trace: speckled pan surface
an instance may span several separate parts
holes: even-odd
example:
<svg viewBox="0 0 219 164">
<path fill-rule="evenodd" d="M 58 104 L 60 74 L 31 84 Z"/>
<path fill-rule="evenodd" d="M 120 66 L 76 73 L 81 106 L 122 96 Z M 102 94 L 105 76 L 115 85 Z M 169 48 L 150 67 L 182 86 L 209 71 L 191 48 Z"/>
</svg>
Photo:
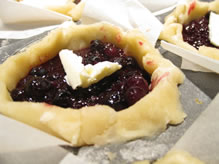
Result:
<svg viewBox="0 0 219 164">
<path fill-rule="evenodd" d="M 78 149 L 67 149 L 82 158 L 86 160 L 91 162 L 98 163 L 101 161 L 101 163 L 130 163 L 137 160 L 143 160 L 147 159 L 152 160 L 162 156 L 169 150 L 184 133 L 200 114 L 208 105 L 212 101 L 205 93 L 206 93 L 211 97 L 214 97 L 214 95 L 202 88 L 200 89 L 204 90 L 205 94 L 192 82 L 187 78 L 186 78 L 185 82 L 179 87 L 181 94 L 181 101 L 184 109 L 188 116 L 185 121 L 181 125 L 177 126 L 170 126 L 167 131 L 156 137 L 152 139 L 145 138 L 121 144 L 117 144 L 95 147 L 91 146 Z M 14 43 L 4 47 L 0 48 L 0 63 L 2 63 L 5 59 L 21 49 L 30 43 L 41 38 L 45 34 L 28 39 L 22 41 L 18 41 Z M 160 50 L 164 56 L 169 58 L 178 65 L 178 59 L 174 57 L 171 53 Z M 210 77 L 211 81 L 218 80 L 214 74 L 210 74 L 205 73 L 203 77 Z M 189 74 L 193 74 L 191 72 L 185 72 Z M 201 79 L 197 78 L 195 80 L 199 81 Z M 218 88 L 215 90 L 218 91 Z"/>
<path fill-rule="evenodd" d="M 89 161 L 102 161 L 105 163 L 120 163 L 125 161 L 127 163 L 132 162 L 138 160 L 151 159 L 155 159 L 165 154 L 184 133 L 186 130 L 199 115 L 207 106 L 210 103 L 211 99 L 206 95 L 187 78 L 185 81 L 179 88 L 181 92 L 181 101 L 184 109 L 188 116 L 185 121 L 181 125 L 177 126 L 170 126 L 165 132 L 158 136 L 152 139 L 147 139 L 145 138 L 136 140 L 121 144 L 115 144 L 96 147 L 91 146 L 78 149 L 77 150 L 73 149 L 71 150 L 75 153 L 80 157 L 85 159 Z M 15 52 L 21 49 L 30 43 L 31 43 L 45 35 L 46 34 L 41 35 L 27 40 L 16 42 L 6 47 L 1 48 L 1 54 L 0 58 L 1 62 L 6 58 L 11 55 Z"/>
</svg>

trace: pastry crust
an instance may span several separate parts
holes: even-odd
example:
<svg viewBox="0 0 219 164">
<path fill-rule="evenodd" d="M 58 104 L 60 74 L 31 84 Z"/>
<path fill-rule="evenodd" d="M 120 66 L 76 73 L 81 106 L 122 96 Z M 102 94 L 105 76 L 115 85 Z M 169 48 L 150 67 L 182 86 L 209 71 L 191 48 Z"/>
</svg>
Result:
<svg viewBox="0 0 219 164">
<path fill-rule="evenodd" d="M 160 159 L 156 162 L 153 164 L 189 164 L 187 163 L 192 164 L 204 164 L 204 162 L 198 159 L 187 152 L 183 151 L 179 151 L 173 150 L 175 151 L 171 150 L 173 151 L 168 152 L 164 157 Z"/>
<path fill-rule="evenodd" d="M 182 122 L 186 116 L 182 109 L 179 98 L 178 84 L 183 82 L 184 78 L 183 73 L 168 60 L 163 58 L 160 54 L 158 50 L 154 49 L 141 33 L 137 31 L 123 32 L 121 29 L 107 23 L 103 22 L 91 25 L 75 25 L 73 24 L 68 27 L 60 28 L 50 32 L 44 39 L 31 45 L 21 52 L 8 58 L 0 67 L 0 113 L 8 116 L 40 129 L 65 140 L 76 146 L 95 144 L 102 144 L 126 141 L 145 136 L 152 136 L 165 130 L 168 124 L 178 124 Z M 47 61 L 57 55 L 61 49 L 65 49 L 78 50 L 89 46 L 90 41 L 96 39 L 112 43 L 124 49 L 128 54 L 132 54 L 137 60 L 139 65 L 146 70 L 152 75 L 151 80 L 152 80 L 151 87 L 154 89 L 135 104 L 124 110 L 117 112 L 111 107 L 104 105 L 99 105 L 88 107 L 84 107 L 79 110 L 70 108 L 65 109 L 60 107 L 43 103 L 21 102 L 14 102 L 10 95 L 10 91 L 14 89 L 19 80 L 26 76 L 31 68 Z"/>
<path fill-rule="evenodd" d="M 50 10 L 66 15 L 72 17 L 73 22 L 74 21 L 76 21 L 80 20 L 80 19 L 82 16 L 83 11 L 85 4 L 84 2 L 80 2 L 77 4 L 76 5 L 73 1 L 72 3 L 72 0 L 69 0 L 68 3 L 64 4 L 66 5 L 60 6 L 48 6 L 47 8 Z"/>
<path fill-rule="evenodd" d="M 181 4 L 178 5 L 172 13 L 165 18 L 164 28 L 163 29 L 161 33 L 159 38 L 163 40 L 165 40 L 171 43 L 179 46 L 186 49 L 190 50 L 217 60 L 219 60 L 219 49 L 205 46 L 200 46 L 198 50 L 192 46 L 187 43 L 183 41 L 182 30 L 183 26 L 182 25 L 187 23 L 191 21 L 192 20 L 199 18 L 205 15 L 207 12 L 212 11 L 219 13 L 219 0 L 216 0 L 212 2 L 201 2 L 197 0 L 185 0 L 185 2 Z"/>
</svg>

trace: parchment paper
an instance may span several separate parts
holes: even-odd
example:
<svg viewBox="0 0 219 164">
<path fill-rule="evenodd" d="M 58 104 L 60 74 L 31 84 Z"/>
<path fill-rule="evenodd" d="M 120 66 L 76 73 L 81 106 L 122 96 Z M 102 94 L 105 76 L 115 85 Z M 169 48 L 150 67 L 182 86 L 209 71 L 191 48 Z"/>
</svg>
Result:
<svg viewBox="0 0 219 164">
<path fill-rule="evenodd" d="M 182 60 L 181 68 L 183 69 L 195 71 L 208 72 L 212 72 L 212 71 L 201 66 L 193 63 L 185 59 Z"/>
<path fill-rule="evenodd" d="M 96 1 L 88 0 L 84 0 L 85 2 L 85 7 L 83 12 L 82 23 L 84 24 L 91 23 L 99 21 L 107 21 L 114 24 L 127 30 L 136 29 L 138 29 L 146 35 L 146 36 L 152 44 L 154 46 L 160 34 L 162 27 L 163 27 L 160 21 L 143 5 L 137 0 L 94 0 Z M 155 6 L 151 6 L 151 10 L 153 7 Z"/>
<path fill-rule="evenodd" d="M 162 23 L 144 6 L 137 0 L 94 0 L 85 0 L 85 6 L 81 20 L 83 24 L 87 24 L 96 22 L 101 21 L 107 21 L 120 27 L 125 30 L 136 29 L 136 28 L 143 32 L 152 44 L 155 45 L 160 33 L 162 27 Z M 37 5 L 28 5 L 16 2 L 12 0 L 0 0 L 0 38 L 17 39 L 21 39 L 30 37 L 52 29 L 57 27 L 61 24 L 66 21 L 71 20 L 71 18 L 67 16 L 42 8 Z M 154 6 L 150 6 L 152 10 L 155 5 Z M 164 5 L 163 8 L 165 8 L 167 4 Z"/>
<path fill-rule="evenodd" d="M 218 164 L 219 162 L 219 131 L 218 121 L 219 119 L 219 93 L 204 112 L 203 110 L 201 114 L 191 127 L 186 131 L 184 135 L 176 144 L 173 149 L 178 149 L 188 151 L 188 152 L 202 160 L 208 164 Z"/>
<path fill-rule="evenodd" d="M 185 49 L 181 47 L 167 42 L 162 40 L 161 42 L 161 46 L 165 49 L 181 57 L 182 57 L 182 63 L 183 63 L 185 59 L 193 63 L 186 66 L 190 66 L 190 70 L 200 71 L 204 71 L 203 70 L 206 72 L 205 68 L 206 69 L 211 70 L 211 71 L 216 73 L 219 74 L 219 61 L 208 57 L 197 53 L 190 50 Z M 205 69 L 201 68 L 204 67 Z M 199 66 L 199 67 L 197 66 L 198 64 Z M 185 67 L 185 62 L 184 65 Z"/>
<path fill-rule="evenodd" d="M 9 39 L 22 39 L 26 38 L 43 33 L 44 32 L 55 28 L 59 25 L 66 21 L 72 20 L 71 19 L 71 17 L 55 12 L 49 10 L 23 4 L 16 2 L 13 0 L 1 0 L 0 3 L 0 38 Z"/>
</svg>

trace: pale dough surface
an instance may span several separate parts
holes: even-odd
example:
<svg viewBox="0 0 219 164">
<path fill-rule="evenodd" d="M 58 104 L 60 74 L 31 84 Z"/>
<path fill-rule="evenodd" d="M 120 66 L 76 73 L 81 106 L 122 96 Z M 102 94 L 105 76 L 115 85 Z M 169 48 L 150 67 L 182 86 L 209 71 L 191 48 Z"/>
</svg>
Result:
<svg viewBox="0 0 219 164">
<path fill-rule="evenodd" d="M 26 48 L 21 52 L 8 58 L 4 63 L 0 65 L 0 113 L 40 129 L 65 140 L 76 146 L 96 144 L 102 144 L 127 141 L 146 136 L 150 137 L 165 130 L 168 124 L 178 124 L 182 122 L 186 116 L 182 108 L 180 101 L 180 94 L 178 88 L 178 84 L 182 83 L 184 79 L 183 73 L 168 60 L 163 58 L 160 54 L 158 50 L 154 49 L 141 33 L 137 31 L 123 32 L 121 29 L 106 23 L 98 23 L 91 25 L 77 25 L 73 24 L 68 27 L 57 29 L 51 32 L 43 39 L 33 44 Z M 135 104 L 124 110 L 117 112 L 111 107 L 104 105 L 98 105 L 90 107 L 84 107 L 79 110 L 70 108 L 64 109 L 60 107 L 43 103 L 19 102 L 14 102 L 10 95 L 10 91 L 15 88 L 19 80 L 26 76 L 31 68 L 47 61 L 57 55 L 61 49 L 65 49 L 78 50 L 89 46 L 90 40 L 99 39 L 103 41 L 110 42 L 124 49 L 128 54 L 132 54 L 137 61 L 139 65 L 151 74 L 151 87 L 154 89 Z"/>
<path fill-rule="evenodd" d="M 160 35 L 160 39 L 165 40 L 171 43 L 192 51 L 197 52 L 202 55 L 204 55 L 216 60 L 219 60 L 219 49 L 213 48 L 212 47 L 200 46 L 198 50 L 192 46 L 187 43 L 183 41 L 182 31 L 183 25 L 191 21 L 192 20 L 199 18 L 203 16 L 209 11 L 213 11 L 217 13 L 219 13 L 219 0 L 216 0 L 212 2 L 201 2 L 197 0 L 185 0 L 184 3 L 179 4 L 172 13 L 168 15 L 165 19 L 164 27 Z"/>
</svg>

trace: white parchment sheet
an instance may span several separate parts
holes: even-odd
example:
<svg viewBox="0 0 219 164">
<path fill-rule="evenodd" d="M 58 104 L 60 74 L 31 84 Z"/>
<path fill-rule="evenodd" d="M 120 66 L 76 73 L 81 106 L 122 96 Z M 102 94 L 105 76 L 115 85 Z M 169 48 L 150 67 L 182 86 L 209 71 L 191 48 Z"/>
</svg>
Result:
<svg viewBox="0 0 219 164">
<path fill-rule="evenodd" d="M 179 149 L 184 150 L 189 152 L 193 155 L 200 158 L 202 160 L 208 164 L 218 164 L 219 162 L 219 128 L 218 124 L 219 116 L 219 93 L 205 111 L 201 113 L 201 114 L 193 125 L 188 129 L 184 135 L 176 144 L 173 149 Z"/>
<path fill-rule="evenodd" d="M 143 32 L 149 39 L 154 46 L 158 38 L 162 27 L 162 23 L 143 5 L 139 1 L 135 0 L 110 0 L 112 1 L 104 0 L 85 0 L 85 7 L 83 12 L 82 21 L 83 24 L 87 24 L 89 22 L 83 21 L 89 19 L 93 19 L 95 20 L 89 23 L 92 23 L 100 21 L 107 21 L 127 30 L 137 28 Z M 56 27 L 62 23 L 71 19 L 70 17 L 39 7 L 40 1 L 36 6 L 20 3 L 13 0 L 1 0 L 0 3 L 0 38 L 19 39 L 30 37 L 36 35 L 45 31 L 50 30 Z M 151 5 L 151 10 L 155 6 Z M 44 5 L 42 2 L 42 6 Z"/>
</svg>

